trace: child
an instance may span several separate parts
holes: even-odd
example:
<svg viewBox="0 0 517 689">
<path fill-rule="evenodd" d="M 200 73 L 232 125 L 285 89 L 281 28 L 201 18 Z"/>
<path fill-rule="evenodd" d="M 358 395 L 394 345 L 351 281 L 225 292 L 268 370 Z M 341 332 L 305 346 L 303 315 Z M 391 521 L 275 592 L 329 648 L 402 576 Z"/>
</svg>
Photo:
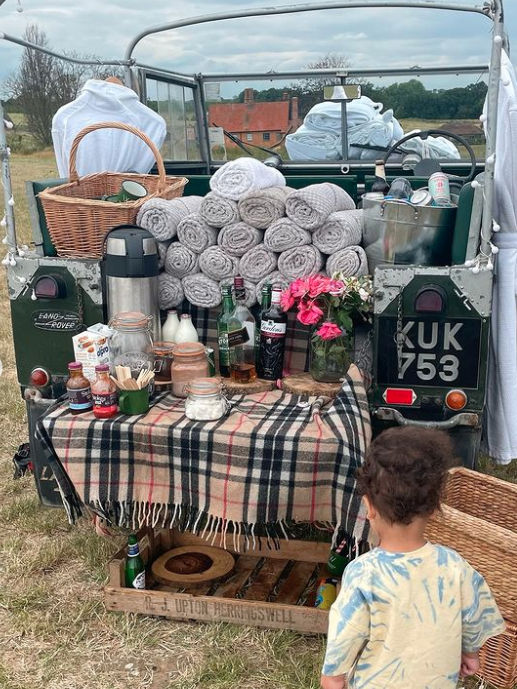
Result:
<svg viewBox="0 0 517 689">
<path fill-rule="evenodd" d="M 452 452 L 450 440 L 444 433 L 426 429 L 406 427 L 388 429 L 372 443 L 363 467 L 358 472 L 358 481 L 372 529 L 379 539 L 379 546 L 351 563 L 345 571 L 340 592 L 330 611 L 328 641 L 320 687 L 327 689 L 454 689 L 459 678 L 476 673 L 479 667 L 478 651 L 487 639 L 504 632 L 505 625 L 488 587 L 483 578 L 459 554 L 448 548 L 426 542 L 424 532 L 429 518 L 440 506 L 440 498 Z"/>
</svg>

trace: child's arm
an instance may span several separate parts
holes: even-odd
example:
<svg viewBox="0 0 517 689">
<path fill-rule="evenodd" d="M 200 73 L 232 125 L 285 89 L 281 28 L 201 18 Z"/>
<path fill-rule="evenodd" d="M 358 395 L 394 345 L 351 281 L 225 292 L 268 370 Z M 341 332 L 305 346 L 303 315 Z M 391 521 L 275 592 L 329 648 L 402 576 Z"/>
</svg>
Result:
<svg viewBox="0 0 517 689">
<path fill-rule="evenodd" d="M 505 631 L 506 625 L 489 588 L 482 576 L 465 561 L 465 569 L 463 573 L 461 593 L 462 605 L 462 668 L 464 663 L 467 670 L 475 665 L 479 668 L 478 651 L 488 639 Z"/>
<path fill-rule="evenodd" d="M 346 675 L 332 676 L 328 676 L 322 675 L 320 683 L 321 689 L 347 689 L 348 685 L 346 679 Z"/>
</svg>

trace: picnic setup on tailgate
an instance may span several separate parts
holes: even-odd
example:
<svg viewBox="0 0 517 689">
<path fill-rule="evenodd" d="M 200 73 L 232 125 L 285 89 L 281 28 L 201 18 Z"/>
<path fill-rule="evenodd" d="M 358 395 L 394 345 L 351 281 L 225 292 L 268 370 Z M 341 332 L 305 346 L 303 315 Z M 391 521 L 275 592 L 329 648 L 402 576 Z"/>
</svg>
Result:
<svg viewBox="0 0 517 689">
<path fill-rule="evenodd" d="M 441 574 L 436 607 L 447 598 L 459 556 L 487 609 L 462 614 L 472 642 L 463 646 L 460 674 L 477 674 L 500 689 L 512 689 L 517 680 L 517 485 L 480 472 L 480 451 L 502 464 L 517 458 L 517 353 L 515 252 L 517 232 L 516 122 L 517 84 L 504 27 L 502 0 L 475 5 L 412 1 L 390 3 L 420 12 L 471 12 L 491 24 L 490 64 L 418 66 L 418 75 L 487 74 L 487 95 L 479 129 L 487 150 L 481 156 L 469 138 L 447 128 L 404 131 L 396 113 L 362 93 L 366 77 L 409 77 L 416 69 L 324 68 L 313 71 L 190 75 L 140 64 L 132 54 L 144 37 L 196 24 L 320 11 L 377 7 L 380 19 L 391 11 L 386 2 L 341 1 L 236 10 L 172 22 L 144 30 L 130 42 L 123 60 L 100 61 L 118 77 L 88 80 L 77 98 L 54 114 L 52 134 L 60 179 L 26 181 L 34 244 L 18 245 L 4 116 L 0 118 L 0 151 L 5 202 L 5 256 L 18 380 L 27 409 L 30 456 L 42 505 L 65 509 L 71 524 L 88 515 L 101 529 L 126 528 L 128 542 L 107 565 L 106 608 L 185 620 L 220 621 L 330 635 L 322 682 L 347 675 L 350 687 L 360 687 L 366 665 L 347 666 L 337 613 L 358 630 L 362 620 L 359 603 L 345 587 L 362 586 L 377 556 L 382 571 L 394 525 L 421 524 L 419 559 L 436 543 Z M 287 90 L 270 111 L 286 118 L 287 126 L 256 136 L 260 88 L 262 83 Z M 404 597 L 406 573 L 397 569 L 398 582 L 372 578 L 371 606 L 393 585 Z M 319 84 L 317 102 L 307 103 L 285 86 L 307 78 Z M 2 38 L 37 51 L 41 48 L 4 33 Z M 348 642 L 350 659 L 363 652 L 354 638 Z M 401 568 L 412 567 L 409 547 Z M 480 667 L 469 662 L 480 651 Z M 242 92 L 242 101 L 224 94 Z"/>
</svg>

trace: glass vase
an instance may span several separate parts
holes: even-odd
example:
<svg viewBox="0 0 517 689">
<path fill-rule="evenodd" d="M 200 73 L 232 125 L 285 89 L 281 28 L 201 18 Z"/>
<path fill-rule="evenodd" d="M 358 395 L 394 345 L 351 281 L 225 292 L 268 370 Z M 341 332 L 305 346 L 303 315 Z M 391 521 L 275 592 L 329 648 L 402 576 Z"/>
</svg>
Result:
<svg viewBox="0 0 517 689">
<path fill-rule="evenodd" d="M 316 334 L 321 324 L 318 324 L 312 331 L 310 337 L 310 372 L 315 381 L 329 383 L 336 383 L 341 381 L 347 373 L 351 363 L 351 337 L 346 331 L 341 330 L 342 334 L 332 339 L 324 339 Z"/>
</svg>

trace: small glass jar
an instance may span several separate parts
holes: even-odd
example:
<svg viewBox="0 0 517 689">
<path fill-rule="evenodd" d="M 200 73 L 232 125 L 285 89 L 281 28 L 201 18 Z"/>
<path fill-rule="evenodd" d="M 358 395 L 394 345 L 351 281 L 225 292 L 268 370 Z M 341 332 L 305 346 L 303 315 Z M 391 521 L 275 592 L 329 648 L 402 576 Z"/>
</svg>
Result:
<svg viewBox="0 0 517 689">
<path fill-rule="evenodd" d="M 197 421 L 214 421 L 222 418 L 228 412 L 228 403 L 223 393 L 221 384 L 213 378 L 197 378 L 187 385 L 187 391 L 188 395 L 185 405 L 185 414 L 190 420 Z"/>
<path fill-rule="evenodd" d="M 173 361 L 171 369 L 172 373 L 172 384 L 173 394 L 177 397 L 187 397 L 186 387 L 192 381 L 197 378 L 206 378 L 209 374 L 209 366 L 205 348 L 201 343 L 186 342 L 184 343 L 176 344 L 173 349 Z"/>
<path fill-rule="evenodd" d="M 152 317 L 148 317 L 139 312 L 120 312 L 110 320 L 109 326 L 114 331 L 110 341 L 111 354 L 114 366 L 128 366 L 131 370 L 133 377 L 137 377 L 142 368 L 154 370 L 153 342 L 151 332 Z"/>
<path fill-rule="evenodd" d="M 171 382 L 171 368 L 173 360 L 172 352 L 175 345 L 169 342 L 156 342 L 153 347 L 153 353 L 155 362 L 154 366 L 155 378 L 155 382 L 160 383 Z"/>
</svg>

